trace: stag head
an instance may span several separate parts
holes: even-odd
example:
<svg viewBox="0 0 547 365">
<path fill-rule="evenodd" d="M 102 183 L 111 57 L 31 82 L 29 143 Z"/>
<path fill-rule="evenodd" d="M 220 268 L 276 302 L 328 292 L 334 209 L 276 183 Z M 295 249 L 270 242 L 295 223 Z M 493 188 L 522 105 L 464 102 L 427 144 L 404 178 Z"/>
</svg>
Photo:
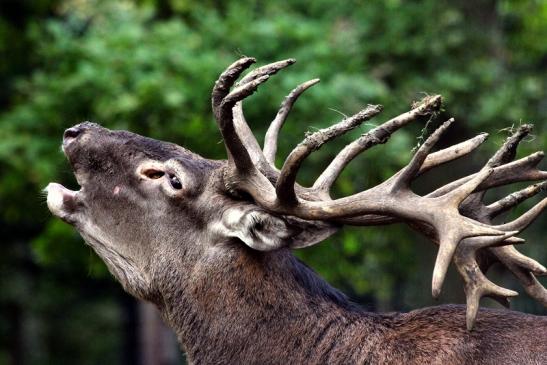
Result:
<svg viewBox="0 0 547 365">
<path fill-rule="evenodd" d="M 286 218 L 272 214 L 251 202 L 229 196 L 221 179 L 226 162 L 205 159 L 177 145 L 148 138 L 124 131 L 111 131 L 89 121 L 65 130 L 62 148 L 71 165 L 81 189 L 76 192 L 55 183 L 48 184 L 48 206 L 53 213 L 68 223 L 74 225 L 88 244 L 95 249 L 127 291 L 143 299 L 152 299 L 157 295 L 154 277 L 165 263 L 165 258 L 172 251 L 183 263 L 189 259 L 188 265 L 194 265 L 198 257 L 204 256 L 207 250 L 237 241 L 246 243 L 255 250 L 270 250 L 288 245 L 305 246 L 323 239 L 335 230 L 331 225 Z"/>
<path fill-rule="evenodd" d="M 432 293 L 438 297 L 449 264 L 453 260 L 464 280 L 467 299 L 467 327 L 473 327 L 481 296 L 490 296 L 505 304 L 516 293 L 493 284 L 484 275 L 489 263 L 500 262 L 516 275 L 530 295 L 547 305 L 547 293 L 534 276 L 547 274 L 543 266 L 518 252 L 512 245 L 524 242 L 515 236 L 533 221 L 547 205 L 547 198 L 514 222 L 494 226 L 492 218 L 543 190 L 545 183 L 536 184 L 490 205 L 483 204 L 485 190 L 519 181 L 545 180 L 547 173 L 535 168 L 543 156 L 540 152 L 513 162 L 517 145 L 530 132 L 531 126 L 521 126 L 479 172 L 462 178 L 423 196 L 416 195 L 409 186 L 416 177 L 437 166 L 464 156 L 476 149 L 488 136 L 484 134 L 437 152 L 430 152 L 435 144 L 452 123 L 452 119 L 443 124 L 422 144 L 406 167 L 379 185 L 348 197 L 332 200 L 329 191 L 344 167 L 358 154 L 376 145 L 385 143 L 393 133 L 413 121 L 434 114 L 441 106 L 441 96 L 427 97 L 408 112 L 384 122 L 344 148 L 310 188 L 296 184 L 296 174 L 305 158 L 324 144 L 379 114 L 382 106 L 372 105 L 330 127 L 308 135 L 289 155 L 280 170 L 274 165 L 278 133 L 296 99 L 319 80 L 312 80 L 300 85 L 287 96 L 266 135 L 264 149 L 260 147 L 246 123 L 241 103 L 273 74 L 292 64 L 295 60 L 285 60 L 255 69 L 235 85 L 236 81 L 255 59 L 242 58 L 230 66 L 216 82 L 212 96 L 213 110 L 228 152 L 228 161 L 208 160 L 174 144 L 158 141 L 123 131 L 112 131 L 91 123 L 83 123 L 67 130 L 62 145 L 82 189 L 75 192 L 53 183 L 48 186 L 48 205 L 52 213 L 76 227 L 88 244 L 92 246 L 127 291 L 141 298 L 156 301 L 162 294 L 160 275 L 172 259 L 190 269 L 213 253 L 219 257 L 236 247 L 269 252 L 284 248 L 300 248 L 320 242 L 344 225 L 374 225 L 404 222 L 428 236 L 439 248 L 433 274 Z"/>
</svg>

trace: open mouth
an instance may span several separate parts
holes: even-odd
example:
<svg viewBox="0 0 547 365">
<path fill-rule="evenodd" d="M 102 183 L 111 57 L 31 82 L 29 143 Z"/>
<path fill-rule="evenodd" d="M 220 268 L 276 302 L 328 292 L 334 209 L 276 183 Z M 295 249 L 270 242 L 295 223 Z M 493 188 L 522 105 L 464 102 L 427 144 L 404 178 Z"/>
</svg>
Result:
<svg viewBox="0 0 547 365">
<path fill-rule="evenodd" d="M 83 205 L 82 201 L 82 189 L 75 191 L 68 189 L 60 184 L 51 182 L 44 190 L 47 194 L 47 205 L 52 214 L 71 224 L 76 224 L 77 208 Z M 77 139 L 81 139 L 81 138 L 89 123 L 83 123 L 81 124 L 65 130 L 63 137 L 62 150 L 68 158 L 71 150 Z M 81 174 L 75 173 L 76 181 L 82 186 L 83 181 Z"/>
<path fill-rule="evenodd" d="M 44 190 L 47 194 L 47 205 L 52 214 L 69 223 L 75 223 L 76 219 L 77 208 L 81 205 L 80 192 L 82 191 L 73 191 L 64 187 L 63 185 L 56 183 L 49 183 Z"/>
</svg>

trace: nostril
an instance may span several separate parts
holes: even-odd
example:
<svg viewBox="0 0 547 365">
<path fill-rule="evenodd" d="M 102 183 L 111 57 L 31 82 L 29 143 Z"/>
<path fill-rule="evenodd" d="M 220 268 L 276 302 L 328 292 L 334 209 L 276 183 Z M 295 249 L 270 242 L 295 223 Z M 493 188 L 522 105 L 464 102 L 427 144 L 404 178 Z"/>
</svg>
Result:
<svg viewBox="0 0 547 365">
<path fill-rule="evenodd" d="M 76 138 L 81 132 L 82 131 L 81 129 L 76 127 L 73 127 L 66 130 L 65 129 L 64 136 L 63 134 L 64 139 L 72 138 Z"/>
</svg>

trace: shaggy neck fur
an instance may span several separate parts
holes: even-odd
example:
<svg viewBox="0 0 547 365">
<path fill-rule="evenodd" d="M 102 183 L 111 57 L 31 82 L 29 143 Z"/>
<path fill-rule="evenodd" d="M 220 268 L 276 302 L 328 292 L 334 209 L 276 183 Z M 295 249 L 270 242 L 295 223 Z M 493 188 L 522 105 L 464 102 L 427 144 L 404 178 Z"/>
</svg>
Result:
<svg viewBox="0 0 547 365">
<path fill-rule="evenodd" d="M 451 364 L 526 364 L 547 363 L 547 322 L 546 318 L 499 310 L 481 310 L 475 331 L 469 332 L 465 329 L 465 306 L 432 307 L 404 314 L 378 314 L 366 312 L 347 300 L 345 296 L 331 287 L 285 249 L 263 254 L 235 243 L 228 249 L 212 249 L 205 255 L 200 255 L 193 267 L 184 269 L 177 262 L 165 263 L 160 282 L 162 283 L 160 309 L 165 319 L 176 332 L 190 363 L 201 364 L 351 364 L 355 363 L 376 364 L 395 363 L 418 364 L 428 363 Z"/>
<path fill-rule="evenodd" d="M 292 363 L 320 362 L 325 363 L 335 358 L 342 363 L 339 353 L 352 354 L 345 363 L 353 363 L 366 356 L 378 340 L 373 334 L 380 331 L 381 318 L 374 314 L 368 314 L 347 300 L 345 296 L 320 279 L 313 271 L 299 261 L 287 250 L 265 253 L 256 252 L 241 245 L 235 245 L 227 251 L 222 249 L 222 255 L 214 250 L 200 259 L 190 272 L 174 274 L 177 269 L 173 269 L 174 276 L 184 275 L 189 279 L 183 287 L 170 286 L 164 290 L 162 312 L 165 318 L 175 329 L 189 359 L 196 363 L 220 363 L 224 364 L 245 363 L 276 363 L 290 354 Z M 348 351 L 351 344 L 336 340 L 344 337 L 358 339 L 362 346 L 359 352 Z"/>
</svg>

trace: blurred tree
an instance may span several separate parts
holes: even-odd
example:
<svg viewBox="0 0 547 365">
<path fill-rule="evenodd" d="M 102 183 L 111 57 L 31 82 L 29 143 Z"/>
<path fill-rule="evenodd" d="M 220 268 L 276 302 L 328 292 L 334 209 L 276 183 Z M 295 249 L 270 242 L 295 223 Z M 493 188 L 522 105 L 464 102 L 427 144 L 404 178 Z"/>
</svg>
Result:
<svg viewBox="0 0 547 365">
<path fill-rule="evenodd" d="M 294 56 L 299 63 L 271 80 L 245 106 L 247 116 L 257 136 L 261 138 L 284 95 L 302 81 L 320 76 L 322 81 L 299 100 L 282 134 L 279 164 L 306 131 L 321 128 L 374 102 L 386 106 L 380 121 L 403 111 L 426 93 L 442 93 L 448 110 L 430 125 L 451 114 L 460 122 L 443 143 L 458 141 L 480 131 L 494 132 L 483 151 L 492 151 L 508 133 L 499 129 L 535 120 L 539 138 L 525 145 L 521 154 L 546 147 L 547 85 L 546 65 L 547 5 L 544 1 L 380 1 L 352 1 L 336 4 L 326 0 L 280 2 L 249 0 L 212 1 L 178 0 L 103 1 L 97 0 L 3 1 L 0 16 L 0 107 L 0 228 L 2 235 L 0 298 L 0 337 L 12 342 L 0 345 L 0 363 L 74 363 L 83 364 L 137 362 L 129 350 L 138 340 L 121 334 L 135 330 L 125 308 L 135 311 L 134 305 L 109 278 L 104 267 L 69 226 L 49 216 L 39 192 L 50 180 L 76 186 L 58 146 L 63 129 L 88 118 L 111 128 L 127 129 L 152 137 L 173 141 L 209 158 L 224 158 L 224 150 L 210 112 L 209 92 L 219 72 L 242 54 L 255 56 L 260 64 Z M 400 226 L 371 229 L 348 229 L 319 246 L 297 253 L 330 281 L 370 308 L 407 310 L 432 303 L 429 286 L 434 248 Z M 417 137 L 427 133 L 427 126 L 417 124 L 397 134 L 387 146 L 372 149 L 339 178 L 336 194 L 343 195 L 380 182 L 408 160 Z M 333 143 L 311 156 L 299 180 L 308 184 L 343 145 L 378 122 L 374 121 Z M 421 192 L 476 167 L 488 157 L 476 153 L 471 163 L 456 163 L 416 187 Z M 537 244 L 525 248 L 534 257 L 547 262 L 547 249 L 538 244 L 545 225 L 536 224 L 526 237 Z M 458 279 L 446 287 L 445 301 L 462 301 L 462 290 Z M 525 297 L 516 301 L 516 308 L 533 312 L 546 312 Z"/>
</svg>

